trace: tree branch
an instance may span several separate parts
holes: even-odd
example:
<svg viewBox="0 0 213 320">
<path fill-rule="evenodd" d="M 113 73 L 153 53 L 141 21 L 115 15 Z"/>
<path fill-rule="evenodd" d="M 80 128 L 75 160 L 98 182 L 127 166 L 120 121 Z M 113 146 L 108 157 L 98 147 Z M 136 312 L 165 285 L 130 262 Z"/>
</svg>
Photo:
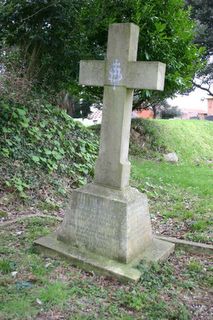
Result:
<svg viewBox="0 0 213 320">
<path fill-rule="evenodd" d="M 51 4 L 47 6 L 42 8 L 36 12 L 29 16 L 21 20 L 23 21 L 21 21 L 23 25 L 23 22 L 31 18 L 42 11 L 47 9 L 48 8 L 57 4 L 57 0 L 56 2 L 52 3 Z"/>
<path fill-rule="evenodd" d="M 193 85 L 196 87 L 208 92 L 209 95 L 213 96 L 213 91 L 211 91 L 210 86 L 207 88 L 202 86 L 202 84 L 197 84 L 196 82 L 192 81 Z"/>
</svg>

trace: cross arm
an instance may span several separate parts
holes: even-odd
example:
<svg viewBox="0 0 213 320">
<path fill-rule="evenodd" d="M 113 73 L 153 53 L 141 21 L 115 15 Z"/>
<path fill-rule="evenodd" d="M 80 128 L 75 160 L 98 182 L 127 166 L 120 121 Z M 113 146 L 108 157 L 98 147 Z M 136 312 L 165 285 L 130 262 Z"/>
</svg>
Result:
<svg viewBox="0 0 213 320">
<path fill-rule="evenodd" d="M 105 61 L 97 60 L 83 60 L 81 61 L 80 62 L 80 69 L 79 80 L 79 84 L 83 85 L 94 86 L 104 86 L 105 65 Z"/>
<path fill-rule="evenodd" d="M 162 91 L 164 88 L 164 82 L 166 65 L 164 63 L 158 62 L 129 62 L 128 64 L 127 75 L 126 85 L 128 88 L 135 89 L 143 89 L 158 90 Z"/>
</svg>

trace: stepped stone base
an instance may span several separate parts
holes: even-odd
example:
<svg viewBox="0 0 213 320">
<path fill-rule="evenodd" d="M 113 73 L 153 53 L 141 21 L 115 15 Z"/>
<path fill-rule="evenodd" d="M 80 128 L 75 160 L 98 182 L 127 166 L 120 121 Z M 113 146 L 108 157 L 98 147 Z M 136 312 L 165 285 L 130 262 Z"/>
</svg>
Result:
<svg viewBox="0 0 213 320">
<path fill-rule="evenodd" d="M 56 232 L 35 241 L 36 246 L 42 255 L 55 257 L 60 256 L 68 260 L 74 266 L 76 266 L 86 271 L 95 272 L 96 274 L 108 276 L 116 278 L 123 282 L 136 282 L 140 280 L 141 273 L 136 267 L 138 263 L 142 260 L 149 262 L 160 261 L 165 259 L 173 252 L 174 248 L 174 244 L 160 240 L 154 238 L 151 244 L 143 253 L 130 263 L 127 264 L 118 262 L 114 260 L 89 252 L 85 250 L 80 250 L 67 244 L 57 240 L 57 236 Z"/>
<path fill-rule="evenodd" d="M 93 267 L 106 273 L 117 275 L 122 278 L 128 278 L 136 281 L 140 276 L 138 271 L 131 266 L 141 259 L 145 259 L 151 261 L 156 261 L 167 257 L 174 250 L 174 245 L 161 240 L 153 239 L 149 214 L 147 197 L 134 188 L 129 187 L 121 191 L 95 184 L 89 184 L 84 187 L 76 190 L 73 193 L 71 202 L 67 209 L 63 223 L 54 234 L 40 239 L 35 242 L 39 246 L 60 254 L 71 259 L 74 264 L 80 265 L 84 268 L 85 265 Z"/>
</svg>

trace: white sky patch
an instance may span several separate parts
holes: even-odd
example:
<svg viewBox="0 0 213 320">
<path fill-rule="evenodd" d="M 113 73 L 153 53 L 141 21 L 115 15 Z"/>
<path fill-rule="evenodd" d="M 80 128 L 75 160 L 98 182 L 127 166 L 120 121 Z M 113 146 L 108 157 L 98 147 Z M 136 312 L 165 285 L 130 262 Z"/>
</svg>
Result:
<svg viewBox="0 0 213 320">
<path fill-rule="evenodd" d="M 203 90 L 197 88 L 194 91 L 187 95 L 177 95 L 176 98 L 170 99 L 167 100 L 170 105 L 174 106 L 178 106 L 181 110 L 185 110 L 196 109 L 202 110 L 207 112 L 207 101 L 208 93 Z"/>
</svg>

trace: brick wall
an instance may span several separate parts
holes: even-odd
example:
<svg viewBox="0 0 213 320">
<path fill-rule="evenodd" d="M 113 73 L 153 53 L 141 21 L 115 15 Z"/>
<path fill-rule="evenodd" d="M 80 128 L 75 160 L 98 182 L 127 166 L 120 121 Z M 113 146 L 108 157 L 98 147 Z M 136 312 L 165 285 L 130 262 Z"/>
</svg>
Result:
<svg viewBox="0 0 213 320">
<path fill-rule="evenodd" d="M 152 110 L 148 109 L 140 109 L 142 110 L 137 110 L 137 116 L 138 118 L 149 119 L 153 119 L 154 117 L 154 112 Z"/>
<path fill-rule="evenodd" d="M 209 98 L 208 99 L 208 115 L 213 115 L 213 97 Z"/>
</svg>

